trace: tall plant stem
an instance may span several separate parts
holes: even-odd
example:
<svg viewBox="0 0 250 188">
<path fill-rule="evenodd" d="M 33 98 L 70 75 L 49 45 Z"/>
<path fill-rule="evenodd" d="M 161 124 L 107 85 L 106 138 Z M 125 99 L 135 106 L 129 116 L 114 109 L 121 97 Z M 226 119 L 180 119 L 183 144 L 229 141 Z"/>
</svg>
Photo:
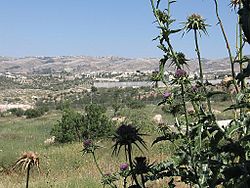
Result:
<svg viewBox="0 0 250 188">
<path fill-rule="evenodd" d="M 29 186 L 29 180 L 30 172 L 31 164 L 28 164 L 27 172 L 26 183 L 26 188 L 30 187 Z"/>
<path fill-rule="evenodd" d="M 126 186 L 127 184 L 127 179 L 126 181 L 127 177 L 124 177 L 123 180 L 123 188 L 124 188 L 128 187 Z"/>
<path fill-rule="evenodd" d="M 96 153 L 92 152 L 92 155 L 96 166 L 99 172 L 102 176 L 103 178 L 104 175 L 97 162 L 97 160 L 95 156 L 95 154 Z"/>
<path fill-rule="evenodd" d="M 211 104 L 210 100 L 207 95 L 207 90 L 204 84 L 203 76 L 203 72 L 200 53 L 198 42 L 197 31 L 195 28 L 194 32 L 195 38 L 195 48 L 196 48 L 195 50 L 197 54 L 199 67 L 200 79 L 200 81 L 202 85 L 204 92 L 206 96 L 207 103 L 210 114 L 212 114 L 212 111 Z"/>
<path fill-rule="evenodd" d="M 239 44 L 240 48 L 239 49 L 239 60 L 242 60 L 243 56 L 242 48 L 243 44 L 243 36 L 242 38 L 243 33 L 242 28 L 239 23 L 239 14 L 238 16 L 238 20 L 239 36 Z M 241 84 L 241 90 L 243 90 L 245 86 L 245 79 L 242 79 Z M 243 65 L 244 64 L 240 63 L 240 70 L 241 74 L 243 70 Z M 240 0 L 239 6 L 239 10 L 242 8 L 242 4 Z"/>
<path fill-rule="evenodd" d="M 185 90 L 184 85 L 185 84 L 181 83 L 181 89 L 182 101 L 184 109 L 185 114 L 186 128 L 186 136 L 188 136 L 189 130 L 189 124 L 187 110 L 185 99 Z"/>
<path fill-rule="evenodd" d="M 146 188 L 145 183 L 145 179 L 142 173 L 141 175 L 141 179 L 143 188 Z"/>
<path fill-rule="evenodd" d="M 221 19 L 220 19 L 218 7 L 218 1 L 216 0 L 214 0 L 216 12 L 216 16 L 218 20 L 223 36 L 226 44 L 226 46 L 228 53 L 230 61 L 231 67 L 231 72 L 233 80 L 233 84 L 237 93 L 239 92 L 237 85 L 236 86 L 235 75 L 234 64 L 232 55 L 230 47 L 226 33 L 224 29 L 224 27 Z"/>
<path fill-rule="evenodd" d="M 136 185 L 139 186 L 140 186 L 140 185 L 137 179 L 136 175 L 134 171 L 132 159 L 132 147 L 130 143 L 128 146 L 128 156 L 131 172 L 132 170 L 132 176 L 135 181 Z"/>
<path fill-rule="evenodd" d="M 157 15 L 157 12 L 154 4 L 154 0 L 150 0 L 153 12 L 153 13 L 160 28 L 163 30 L 163 28 L 167 28 L 166 27 L 160 20 Z M 166 41 L 170 51 L 173 58 L 176 63 L 176 65 L 179 65 L 178 60 L 176 57 L 176 55 L 170 42 L 170 39 L 168 37 L 164 39 L 166 40 Z M 170 4 L 171 4 L 169 0 L 168 1 L 168 16 L 170 16 Z M 179 66 L 178 68 L 180 68 Z"/>
<path fill-rule="evenodd" d="M 196 49 L 195 50 L 198 58 L 199 70 L 200 80 L 203 86 L 203 71 L 202 67 L 201 60 L 200 52 L 198 42 L 197 31 L 198 30 L 194 29 L 195 41 L 195 45 Z"/>
<path fill-rule="evenodd" d="M 243 58 L 243 36 L 242 38 L 243 33 L 242 28 L 239 23 L 239 14 L 238 16 L 238 20 L 239 36 L 239 47 L 240 45 L 239 52 L 239 60 L 242 60 Z M 245 87 L 245 79 L 243 78 L 241 82 L 241 89 L 242 91 Z M 243 71 L 243 65 L 244 64 L 240 63 L 240 73 L 244 72 Z M 244 113 L 244 109 L 241 108 L 240 111 L 240 117 L 242 117 Z M 239 5 L 239 11 L 242 7 L 242 3 L 240 0 Z"/>
</svg>

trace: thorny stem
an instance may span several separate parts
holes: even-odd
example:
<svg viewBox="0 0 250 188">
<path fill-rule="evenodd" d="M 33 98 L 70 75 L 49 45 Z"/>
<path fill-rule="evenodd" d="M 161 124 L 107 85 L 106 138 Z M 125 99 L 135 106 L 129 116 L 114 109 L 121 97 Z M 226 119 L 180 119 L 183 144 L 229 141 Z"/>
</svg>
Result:
<svg viewBox="0 0 250 188">
<path fill-rule="evenodd" d="M 95 156 L 95 153 L 93 152 L 91 152 L 95 163 L 97 168 L 99 172 L 102 176 L 103 178 L 104 175 L 99 166 L 97 162 L 97 160 Z"/>
<path fill-rule="evenodd" d="M 164 24 L 161 22 L 157 15 L 156 9 L 154 5 L 154 0 L 150 0 L 153 12 L 154 15 L 161 29 L 166 28 Z M 170 39 L 168 37 L 164 39 L 166 40 L 166 41 L 172 56 L 177 65 L 179 65 L 178 60 L 176 57 L 176 55 L 170 42 Z M 168 16 L 170 16 L 170 2 L 168 2 Z M 180 68 L 179 66 L 178 68 Z"/>
<path fill-rule="evenodd" d="M 189 125 L 188 118 L 187 109 L 185 99 L 185 90 L 184 85 L 185 84 L 181 83 L 181 89 L 182 101 L 184 109 L 185 114 L 186 128 L 186 136 L 188 136 L 189 129 Z"/>
<path fill-rule="evenodd" d="M 143 174 L 141 174 L 141 179 L 143 188 L 146 188 L 145 184 L 145 180 Z"/>
<path fill-rule="evenodd" d="M 195 42 L 196 50 L 195 50 L 197 54 L 198 58 L 199 67 L 200 75 L 200 79 L 205 95 L 207 95 L 207 90 L 205 86 L 204 87 L 203 75 L 203 71 L 202 67 L 201 60 L 200 52 L 198 42 L 197 31 L 195 28 L 194 32 L 195 38 Z M 210 99 L 209 100 L 208 96 L 206 96 L 208 108 L 211 115 L 212 113 L 212 111 Z"/>
<path fill-rule="evenodd" d="M 231 51 L 227 36 L 225 32 L 223 24 L 221 19 L 220 19 L 218 7 L 218 1 L 216 0 L 214 0 L 216 10 L 216 14 L 218 21 L 219 24 L 224 38 L 226 44 L 226 48 L 227 48 L 230 61 L 231 67 L 231 72 L 233 80 L 233 84 L 237 93 L 239 93 L 238 87 L 237 87 L 235 79 L 235 75 L 234 64 Z"/>
<path fill-rule="evenodd" d="M 240 46 L 243 46 L 243 41 L 242 34 L 243 36 L 242 28 L 239 23 L 239 16 L 238 14 L 238 19 L 239 35 L 239 43 L 240 47 L 239 52 L 239 58 L 237 59 L 242 60 L 243 56 L 242 47 Z M 241 82 L 241 89 L 242 91 L 245 87 L 245 79 L 243 78 Z M 240 63 L 240 73 L 244 72 L 243 71 L 243 63 Z M 244 112 L 244 110 L 242 109 L 240 109 L 240 116 L 241 118 Z M 239 10 L 241 9 L 242 5 L 241 0 L 239 3 Z"/>
<path fill-rule="evenodd" d="M 197 29 L 194 29 L 195 41 L 195 45 L 196 49 L 195 50 L 197 54 L 199 66 L 200 80 L 203 86 L 203 71 L 201 61 L 200 52 L 198 44 Z"/>
<path fill-rule="evenodd" d="M 123 180 L 123 187 L 126 188 L 127 180 L 126 181 L 127 177 L 124 177 Z"/>
<path fill-rule="evenodd" d="M 183 83 L 181 83 L 182 95 L 182 100 L 184 108 L 185 113 L 186 129 L 186 135 L 188 135 L 189 129 L 188 117 L 187 113 L 187 109 L 185 100 L 185 96 L 184 87 Z M 172 45 L 171 45 L 169 37 L 165 37 L 167 38 L 164 38 L 167 43 L 169 49 L 173 59 L 174 60 L 176 65 L 177 65 L 177 68 L 181 68 L 179 64 L 178 59 L 176 56 L 176 54 L 173 49 Z M 162 23 L 157 15 L 156 9 L 154 5 L 154 0 L 150 0 L 153 12 L 156 19 L 161 29 L 166 28 L 164 24 Z M 168 0 L 168 17 L 170 14 L 170 1 Z"/>
<path fill-rule="evenodd" d="M 132 155 L 132 147 L 130 143 L 128 146 L 128 155 L 130 167 L 132 172 L 132 176 L 135 181 L 136 185 L 139 186 L 139 183 L 133 169 L 135 168 L 133 168 Z"/>
<path fill-rule="evenodd" d="M 27 171 L 26 184 L 26 188 L 30 187 L 29 186 L 29 179 L 30 173 L 31 163 L 29 163 L 28 166 Z"/>
<path fill-rule="evenodd" d="M 243 36 L 242 28 L 239 23 L 239 17 L 238 15 L 238 19 L 239 35 L 239 45 L 240 47 L 243 46 L 243 41 L 242 34 Z M 240 48 L 239 51 L 239 60 L 242 60 L 243 56 L 242 48 Z M 244 78 L 241 82 L 241 90 L 243 90 L 245 86 L 245 83 Z M 240 63 L 240 70 L 241 74 L 243 70 L 243 65 L 244 64 Z M 239 4 L 239 10 L 241 9 L 242 5 L 241 1 Z"/>
</svg>

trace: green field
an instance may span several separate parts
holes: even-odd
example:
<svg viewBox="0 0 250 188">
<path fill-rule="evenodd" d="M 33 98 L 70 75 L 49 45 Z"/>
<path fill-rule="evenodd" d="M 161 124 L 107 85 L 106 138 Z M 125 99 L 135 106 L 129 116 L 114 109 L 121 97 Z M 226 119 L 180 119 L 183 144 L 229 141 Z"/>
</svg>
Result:
<svg viewBox="0 0 250 188">
<path fill-rule="evenodd" d="M 10 170 L 12 166 L 20 155 L 24 152 L 29 151 L 33 151 L 39 153 L 40 164 L 43 173 L 39 174 L 35 168 L 32 171 L 30 181 L 30 187 L 88 187 L 102 187 L 100 179 L 100 175 L 94 164 L 93 159 L 87 155 L 82 157 L 82 143 L 75 143 L 60 145 L 57 144 L 48 146 L 44 144 L 44 140 L 50 137 L 50 131 L 53 126 L 61 117 L 61 111 L 51 111 L 43 117 L 32 119 L 26 119 L 23 117 L 18 118 L 13 116 L 0 118 L 0 167 L 1 171 L 0 178 L 0 188 L 16 188 L 25 186 L 25 172 L 15 171 Z M 170 156 L 174 150 L 174 145 L 163 143 L 150 148 L 151 143 L 156 136 L 156 125 L 152 122 L 152 118 L 155 114 L 162 113 L 164 120 L 168 124 L 173 124 L 173 118 L 168 114 L 164 115 L 160 108 L 155 105 L 149 105 L 142 109 L 127 110 L 125 109 L 123 113 L 127 115 L 138 124 L 145 125 L 141 130 L 145 133 L 150 134 L 145 139 L 150 149 L 143 154 L 138 151 L 133 155 L 137 156 L 144 155 L 148 156 L 151 162 L 155 162 L 165 160 Z M 106 173 L 118 171 L 120 163 L 125 162 L 125 159 L 123 155 L 117 156 L 111 156 L 111 152 L 112 140 L 101 140 L 100 145 L 104 147 L 97 151 L 97 157 L 101 167 Z M 221 113 L 218 118 L 229 118 L 231 114 L 227 115 Z M 225 104 L 221 103 L 217 109 L 221 111 Z M 109 109 L 107 113 L 110 117 L 112 115 L 112 111 Z M 159 186 L 153 185 L 154 188 Z"/>
<path fill-rule="evenodd" d="M 81 150 L 82 148 L 82 143 L 75 143 L 60 145 L 45 146 L 44 140 L 50 137 L 50 130 L 56 122 L 61 116 L 59 112 L 51 112 L 45 116 L 34 119 L 30 119 L 10 117 L 5 117 L 0 119 L 0 166 L 2 171 L 0 178 L 0 188 L 25 187 L 25 173 L 18 171 L 9 171 L 9 170 L 19 156 L 26 151 L 36 151 L 39 155 L 42 172 L 40 175 L 35 168 L 34 170 L 33 168 L 30 180 L 30 187 L 93 187 L 102 187 L 100 180 L 100 175 L 95 167 L 91 156 L 82 156 Z M 105 172 L 114 172 L 119 170 L 119 164 L 126 161 L 125 160 L 122 155 L 117 157 L 115 156 L 111 156 L 111 146 L 112 144 L 110 140 L 101 140 L 100 145 L 104 147 L 97 151 L 97 156 L 101 166 Z M 157 147 L 154 147 L 149 154 L 146 150 L 144 154 L 147 155 L 154 161 L 165 159 L 165 153 L 172 150 L 167 148 L 161 149 L 161 144 Z M 147 135 L 146 139 L 149 146 L 153 138 Z M 154 113 L 154 109 L 148 107 L 144 109 L 148 112 Z M 144 155 L 139 152 L 138 155 Z"/>
</svg>

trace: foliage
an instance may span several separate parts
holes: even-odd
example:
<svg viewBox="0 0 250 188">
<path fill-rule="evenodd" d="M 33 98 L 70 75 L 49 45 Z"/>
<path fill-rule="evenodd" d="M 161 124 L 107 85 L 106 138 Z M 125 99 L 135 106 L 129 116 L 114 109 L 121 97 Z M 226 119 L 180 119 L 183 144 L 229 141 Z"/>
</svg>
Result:
<svg viewBox="0 0 250 188">
<path fill-rule="evenodd" d="M 37 108 L 33 109 L 27 109 L 24 114 L 26 117 L 26 118 L 30 119 L 31 118 L 36 118 L 41 116 L 44 115 L 44 114 L 46 110 L 47 109 L 41 108 Z"/>
<path fill-rule="evenodd" d="M 176 187 L 175 177 L 180 177 L 182 182 L 191 187 L 250 187 L 250 116 L 248 112 L 250 108 L 250 89 L 245 86 L 244 79 L 249 76 L 250 67 L 249 62 L 246 68 L 242 68 L 236 77 L 239 81 L 237 86 L 235 82 L 233 63 L 238 62 L 241 65 L 249 60 L 242 56 L 242 44 L 239 48 L 234 62 L 232 60 L 230 49 L 218 12 L 218 2 L 214 0 L 216 7 L 216 14 L 226 42 L 232 67 L 232 79 L 237 95 L 227 95 L 219 91 L 214 91 L 203 82 L 203 76 L 202 60 L 198 43 L 197 32 L 207 34 L 205 19 L 197 14 L 192 14 L 185 23 L 185 32 L 194 31 L 194 40 L 199 66 L 199 78 L 194 86 L 188 74 L 188 60 L 183 52 L 176 52 L 171 42 L 172 36 L 182 32 L 179 28 L 173 28 L 175 21 L 171 16 L 171 6 L 176 1 L 168 0 L 168 6 L 161 9 L 161 0 L 150 0 L 160 33 L 155 40 L 159 40 L 158 48 L 164 53 L 159 62 L 159 70 L 153 73 L 151 80 L 155 82 L 162 81 L 166 87 L 163 91 L 159 89 L 161 100 L 158 104 L 164 112 L 172 114 L 175 121 L 173 127 L 164 123 L 158 125 L 158 134 L 152 144 L 153 148 L 161 142 L 162 146 L 171 143 L 175 148 L 172 156 L 164 160 L 151 163 L 147 156 L 135 156 L 138 150 L 144 154 L 143 150 L 148 148 L 144 139 L 145 134 L 141 132 L 147 124 L 147 112 L 142 113 L 140 109 L 146 104 L 140 98 L 140 90 L 131 88 L 124 90 L 108 90 L 102 93 L 94 87 L 82 99 L 82 104 L 91 103 L 99 103 L 114 107 L 115 115 L 123 105 L 124 101 L 119 99 L 126 99 L 129 110 L 135 112 L 126 115 L 127 120 L 114 131 L 111 123 L 105 114 L 106 110 L 104 107 L 94 104 L 86 106 L 84 114 L 76 112 L 67 107 L 61 107 L 64 111 L 62 118 L 55 125 L 50 133 L 56 136 L 57 141 L 63 143 L 84 139 L 82 153 L 92 155 L 95 164 L 100 175 L 103 186 L 117 187 L 116 182 L 122 178 L 123 187 L 141 187 L 145 188 L 148 182 L 161 179 L 168 178 L 168 187 Z M 97 150 L 102 148 L 91 139 L 109 136 L 113 134 L 113 156 L 124 152 L 126 163 L 122 163 L 118 172 L 104 173 L 99 164 L 96 155 Z M 235 116 L 227 126 L 220 126 L 214 115 L 210 99 L 218 100 L 229 97 L 233 103 L 227 107 L 224 111 L 235 111 Z M 240 23 L 249 43 L 249 0 L 242 1 L 231 1 L 232 6 L 239 9 Z M 169 82 L 165 79 L 164 73 L 167 60 L 175 69 L 173 81 Z M 31 118 L 37 114 L 32 110 Z M 188 106 L 192 108 L 192 114 L 188 110 Z M 39 111 L 45 112 L 44 108 Z"/>
<path fill-rule="evenodd" d="M 68 109 L 63 112 L 63 114 L 61 120 L 58 121 L 57 124 L 56 123 L 51 131 L 51 134 L 56 137 L 56 141 L 60 143 L 65 143 L 70 142 L 81 139 L 81 126 L 79 123 L 81 120 L 81 114 L 69 109 Z"/>
<path fill-rule="evenodd" d="M 24 115 L 25 111 L 23 109 L 19 108 L 14 108 L 7 110 L 7 112 L 11 112 L 11 114 L 16 115 L 14 116 L 20 117 Z"/>
<path fill-rule="evenodd" d="M 81 114 L 70 109 L 65 110 L 61 119 L 54 127 L 51 132 L 51 134 L 55 136 L 57 141 L 61 143 L 71 142 L 77 140 L 81 141 L 84 137 L 84 139 L 91 138 L 98 138 L 108 136 L 113 133 L 112 132 L 112 124 L 111 122 L 105 114 L 106 110 L 104 107 L 97 105 L 93 104 L 85 107 L 85 114 Z"/>
<path fill-rule="evenodd" d="M 126 104 L 129 108 L 134 109 L 140 109 L 146 106 L 144 102 L 140 100 L 130 99 L 132 100 L 128 100 Z"/>
<path fill-rule="evenodd" d="M 106 108 L 102 106 L 94 104 L 87 106 L 85 108 L 86 115 L 85 113 L 82 117 L 82 124 L 84 128 L 83 129 L 82 134 L 83 138 L 93 138 L 106 137 L 111 135 L 113 131 L 113 124 L 105 114 L 106 110 Z"/>
<path fill-rule="evenodd" d="M 249 126 L 249 115 L 241 113 L 241 117 L 233 119 L 227 127 L 220 127 L 217 123 L 211 109 L 210 98 L 223 93 L 215 91 L 208 91 L 206 86 L 203 83 L 203 74 L 201 64 L 200 52 L 198 46 L 196 30 L 200 30 L 206 33 L 204 20 L 198 14 L 193 14 L 189 17 L 185 27 L 186 31 L 194 30 L 195 34 L 195 47 L 199 61 L 200 75 L 200 83 L 201 89 L 194 89 L 188 77 L 180 67 L 181 66 L 170 41 L 170 35 L 180 31 L 171 29 L 169 26 L 175 21 L 168 16 L 170 13 L 170 6 L 174 1 L 168 1 L 169 5 L 167 11 L 169 13 L 162 17 L 163 12 L 159 9 L 160 0 L 156 4 L 151 0 L 152 8 L 162 34 L 158 37 L 162 49 L 165 54 L 164 59 L 172 59 L 173 63 L 177 68 L 175 75 L 175 80 L 171 84 L 178 84 L 170 95 L 165 95 L 159 105 L 164 105 L 164 111 L 172 112 L 176 119 L 175 127 L 162 129 L 162 135 L 156 138 L 153 145 L 166 140 L 172 142 L 181 141 L 173 158 L 171 172 L 163 175 L 169 177 L 180 176 L 182 181 L 194 187 L 216 187 L 220 185 L 227 187 L 237 186 L 238 187 L 250 187 L 249 174 L 249 139 L 250 135 Z M 236 97 L 236 104 L 232 104 L 227 110 L 235 109 L 249 109 L 249 90 L 243 89 Z M 188 118 L 187 111 L 186 105 L 189 101 L 194 109 L 194 114 Z M 242 70 L 242 74 L 247 73 L 242 79 L 249 76 L 247 68 Z M 182 106 L 183 110 L 176 112 L 177 106 Z M 160 70 L 164 68 L 160 61 Z M 181 117 L 183 114 L 185 118 L 184 121 Z M 182 98 L 182 100 L 178 100 L 178 96 Z M 196 25 L 201 23 L 201 27 Z"/>
<path fill-rule="evenodd" d="M 184 67 L 188 65 L 188 61 L 185 57 L 184 53 L 175 51 L 171 42 L 172 35 L 179 33 L 182 29 L 173 29 L 172 26 L 175 21 L 171 16 L 171 5 L 176 2 L 169 0 L 167 9 L 160 10 L 160 4 L 161 0 L 150 0 L 153 12 L 161 34 L 154 39 L 159 41 L 158 48 L 164 52 L 163 58 L 159 62 L 159 71 L 155 71 L 152 76 L 151 80 L 156 82 L 161 81 L 166 85 L 166 90 L 162 96 L 162 101 L 158 103 L 158 106 L 163 106 L 162 110 L 167 113 L 171 113 L 175 119 L 175 123 L 173 127 L 163 125 L 159 126 L 160 135 L 153 141 L 152 146 L 154 146 L 160 142 L 167 141 L 174 144 L 179 143 L 171 160 L 150 164 L 148 159 L 144 156 L 136 157 L 132 161 L 132 155 L 133 145 L 142 150 L 139 146 L 147 147 L 138 128 L 130 125 L 122 124 L 116 131 L 113 138 L 114 142 L 113 149 L 113 154 L 118 154 L 124 148 L 126 158 L 130 168 L 124 173 L 120 173 L 119 175 L 123 174 L 124 187 L 127 187 L 127 177 L 131 176 L 135 183 L 129 187 L 146 187 L 146 181 L 152 181 L 166 177 L 170 179 L 168 183 L 168 187 L 175 187 L 174 177 L 181 177 L 181 181 L 192 187 L 215 187 L 219 186 L 230 187 L 250 187 L 250 157 L 249 153 L 250 149 L 249 144 L 250 133 L 249 129 L 250 123 L 250 116 L 243 112 L 249 109 L 250 91 L 242 86 L 240 92 L 235 84 L 234 70 L 232 66 L 233 82 L 236 87 L 237 94 L 234 103 L 225 110 L 234 110 L 241 109 L 241 113 L 239 117 L 236 116 L 226 127 L 219 126 L 213 113 L 211 102 L 211 98 L 215 99 L 222 96 L 227 97 L 223 92 L 211 90 L 206 83 L 203 82 L 203 71 L 197 33 L 201 31 L 207 34 L 205 19 L 197 14 L 192 14 L 185 23 L 184 29 L 188 32 L 192 30 L 194 31 L 195 50 L 197 54 L 199 65 L 199 73 L 200 77 L 195 86 L 193 85 Z M 169 59 L 172 65 L 175 69 L 174 78 L 169 84 L 165 79 L 164 74 L 165 64 Z M 218 14 L 218 2 L 215 0 L 217 18 L 223 31 L 224 36 L 226 43 L 228 42 L 224 32 L 222 22 Z M 241 84 L 249 74 L 248 68 L 242 69 L 239 75 L 243 75 L 240 80 Z M 193 112 L 189 115 L 187 106 L 192 106 Z M 110 187 L 114 186 L 113 181 L 110 181 Z M 230 95 L 231 99 L 236 96 Z M 229 48 L 229 54 L 231 58 L 231 53 Z M 243 1 L 244 7 L 247 5 Z M 112 180 L 116 181 L 116 177 Z"/>
</svg>

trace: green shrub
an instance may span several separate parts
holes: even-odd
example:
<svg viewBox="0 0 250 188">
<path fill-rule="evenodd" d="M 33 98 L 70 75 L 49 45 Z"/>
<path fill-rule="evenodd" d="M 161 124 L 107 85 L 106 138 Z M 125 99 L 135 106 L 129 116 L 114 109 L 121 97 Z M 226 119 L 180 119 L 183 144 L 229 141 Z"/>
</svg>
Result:
<svg viewBox="0 0 250 188">
<path fill-rule="evenodd" d="M 7 112 L 12 112 L 10 113 L 16 116 L 19 117 L 23 116 L 25 111 L 23 109 L 19 108 L 14 108 L 7 110 Z"/>
<path fill-rule="evenodd" d="M 109 119 L 105 114 L 106 110 L 105 108 L 99 105 L 91 104 L 93 105 L 86 106 L 85 110 L 86 114 L 81 114 L 69 109 L 65 110 L 62 117 L 54 127 L 50 133 L 56 137 L 56 141 L 62 143 L 70 142 L 78 140 L 82 140 L 82 138 L 86 139 L 87 138 L 95 138 L 106 137 L 112 134 L 112 123 Z"/>
<path fill-rule="evenodd" d="M 130 108 L 133 109 L 140 109 L 146 106 L 144 102 L 140 100 L 129 100 L 126 105 Z"/>
<path fill-rule="evenodd" d="M 68 109 L 63 112 L 63 114 L 61 120 L 59 120 L 57 124 L 55 124 L 51 132 L 51 134 L 55 136 L 56 137 L 56 141 L 60 143 L 65 143 L 73 141 L 81 138 L 81 123 L 78 122 L 81 122 L 81 114 L 69 109 Z"/>
<path fill-rule="evenodd" d="M 41 116 L 44 115 L 45 111 L 44 113 L 43 109 L 37 108 L 35 109 L 30 109 L 26 110 L 24 114 L 26 117 L 26 118 L 30 119 L 28 118 L 36 118 Z"/>
</svg>

